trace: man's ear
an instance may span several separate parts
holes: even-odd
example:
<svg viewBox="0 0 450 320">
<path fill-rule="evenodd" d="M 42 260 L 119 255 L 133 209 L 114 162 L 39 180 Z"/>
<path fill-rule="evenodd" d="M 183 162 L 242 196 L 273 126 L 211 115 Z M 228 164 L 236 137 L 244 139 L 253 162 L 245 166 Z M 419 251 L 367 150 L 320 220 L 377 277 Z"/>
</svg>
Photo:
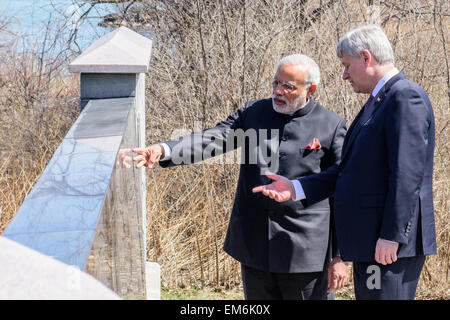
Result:
<svg viewBox="0 0 450 320">
<path fill-rule="evenodd" d="M 361 51 L 360 56 L 364 63 L 366 67 L 370 65 L 371 65 L 374 60 L 374 56 L 373 55 L 369 50 L 365 49 L 366 50 Z"/>
<path fill-rule="evenodd" d="M 312 83 L 308 88 L 306 97 L 307 97 L 308 100 L 316 91 L 318 86 L 316 85 L 318 84 Z"/>
</svg>

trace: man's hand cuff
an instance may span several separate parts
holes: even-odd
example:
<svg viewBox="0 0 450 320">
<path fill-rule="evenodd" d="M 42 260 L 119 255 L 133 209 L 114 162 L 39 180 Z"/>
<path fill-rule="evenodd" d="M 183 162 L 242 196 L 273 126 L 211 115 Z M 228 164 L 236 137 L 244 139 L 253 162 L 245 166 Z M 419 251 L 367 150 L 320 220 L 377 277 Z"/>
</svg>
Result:
<svg viewBox="0 0 450 320">
<path fill-rule="evenodd" d="M 163 149 L 163 154 L 160 159 L 160 161 L 164 161 L 172 159 L 171 158 L 171 150 L 169 146 L 165 143 L 161 143 L 159 144 Z"/>
<path fill-rule="evenodd" d="M 295 197 L 292 198 L 292 200 L 297 201 L 301 200 L 306 199 L 306 197 L 303 189 L 300 182 L 296 179 L 295 180 L 291 180 L 292 185 L 293 184 L 295 191 Z"/>
</svg>

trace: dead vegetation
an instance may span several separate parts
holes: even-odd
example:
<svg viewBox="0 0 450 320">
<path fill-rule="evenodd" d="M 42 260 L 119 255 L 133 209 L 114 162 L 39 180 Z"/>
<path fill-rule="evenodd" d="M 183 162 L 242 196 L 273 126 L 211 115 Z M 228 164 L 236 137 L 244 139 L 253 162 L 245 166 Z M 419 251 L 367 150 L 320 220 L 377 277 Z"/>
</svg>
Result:
<svg viewBox="0 0 450 320">
<path fill-rule="evenodd" d="M 147 144 L 168 139 L 176 129 L 194 130 L 211 126 L 223 119 L 248 100 L 270 96 L 275 63 L 283 56 L 292 53 L 304 53 L 314 58 L 321 68 L 322 78 L 316 100 L 342 116 L 350 123 L 366 98 L 355 94 L 341 78 L 341 67 L 335 53 L 336 42 L 348 29 L 367 22 L 381 24 L 393 44 L 397 67 L 426 90 L 433 104 L 436 120 L 436 142 L 434 180 L 434 199 L 437 228 L 438 254 L 427 259 L 417 294 L 418 299 L 448 299 L 450 295 L 448 279 L 450 234 L 448 225 L 450 208 L 449 133 L 450 88 L 449 61 L 450 4 L 443 0 L 410 0 L 392 1 L 332 0 L 274 1 L 239 0 L 195 1 L 169 0 L 165 1 L 134 1 L 132 5 L 119 4 L 116 18 L 112 17 L 109 24 L 129 26 L 154 39 L 153 59 L 147 82 Z M 161 264 L 163 285 L 170 288 L 199 287 L 233 288 L 240 285 L 240 265 L 222 251 L 222 247 L 237 181 L 238 165 L 202 164 L 166 169 L 157 168 L 147 172 L 147 235 L 148 259 Z M 59 67 L 49 76 L 50 60 L 39 70 L 39 55 L 28 55 L 17 52 L 0 56 L 1 159 L 0 168 L 1 228 L 6 226 L 76 116 L 78 84 Z"/>
</svg>

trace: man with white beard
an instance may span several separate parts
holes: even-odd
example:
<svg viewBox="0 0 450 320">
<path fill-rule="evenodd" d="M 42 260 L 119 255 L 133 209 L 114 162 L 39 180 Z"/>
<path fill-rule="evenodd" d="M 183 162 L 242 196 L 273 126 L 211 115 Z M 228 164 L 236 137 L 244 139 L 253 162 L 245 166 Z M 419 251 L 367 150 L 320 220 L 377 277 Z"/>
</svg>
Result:
<svg viewBox="0 0 450 320">
<path fill-rule="evenodd" d="M 313 93 L 317 90 L 317 86 L 320 81 L 320 70 L 313 60 L 301 55 L 291 55 L 280 60 L 277 67 L 277 71 L 272 84 L 273 88 L 272 102 L 274 110 L 279 113 L 292 115 L 298 110 L 304 107 Z M 305 88 L 302 90 L 294 85 L 295 81 Z M 280 79 L 294 79 L 290 81 L 280 81 Z"/>
<path fill-rule="evenodd" d="M 347 266 L 342 262 L 332 240 L 333 234 L 329 200 L 324 200 L 309 207 L 300 202 L 289 201 L 281 204 L 260 194 L 251 193 L 253 188 L 270 182 L 265 173 L 268 169 L 291 179 L 316 173 L 340 162 L 341 149 L 346 131 L 344 120 L 314 101 L 312 97 L 320 81 L 320 70 L 316 63 L 306 55 L 296 54 L 281 59 L 277 66 L 273 82 L 273 95 L 271 99 L 262 99 L 250 102 L 214 127 L 176 139 L 133 150 L 138 155 L 133 158 L 137 168 L 144 166 L 150 168 L 157 163 L 164 167 L 194 163 L 240 147 L 245 155 L 241 161 L 240 174 L 235 198 L 224 246 L 224 250 L 241 263 L 245 299 L 297 299 L 304 300 L 333 298 L 333 293 L 345 284 L 348 274 Z M 271 155 L 270 161 L 260 156 L 254 161 L 255 148 L 251 147 L 253 139 L 257 148 L 256 154 Z M 277 143 L 266 143 L 270 140 Z"/>
</svg>

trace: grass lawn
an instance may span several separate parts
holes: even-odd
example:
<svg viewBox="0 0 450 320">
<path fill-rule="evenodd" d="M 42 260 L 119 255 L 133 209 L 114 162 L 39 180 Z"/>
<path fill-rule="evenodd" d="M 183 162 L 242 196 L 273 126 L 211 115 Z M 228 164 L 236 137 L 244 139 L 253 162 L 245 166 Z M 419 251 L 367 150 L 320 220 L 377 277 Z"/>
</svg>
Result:
<svg viewBox="0 0 450 320">
<path fill-rule="evenodd" d="M 173 289 L 161 288 L 161 300 L 243 300 L 244 296 L 242 291 L 237 289 L 226 290 L 207 288 L 197 288 Z"/>
<path fill-rule="evenodd" d="M 182 288 L 175 289 L 161 288 L 161 300 L 244 300 L 244 296 L 242 290 L 236 289 L 227 290 L 207 288 L 188 288 L 180 289 Z M 353 299 L 352 295 L 353 293 L 351 289 L 345 287 L 336 294 L 336 300 L 348 300 Z"/>
</svg>

